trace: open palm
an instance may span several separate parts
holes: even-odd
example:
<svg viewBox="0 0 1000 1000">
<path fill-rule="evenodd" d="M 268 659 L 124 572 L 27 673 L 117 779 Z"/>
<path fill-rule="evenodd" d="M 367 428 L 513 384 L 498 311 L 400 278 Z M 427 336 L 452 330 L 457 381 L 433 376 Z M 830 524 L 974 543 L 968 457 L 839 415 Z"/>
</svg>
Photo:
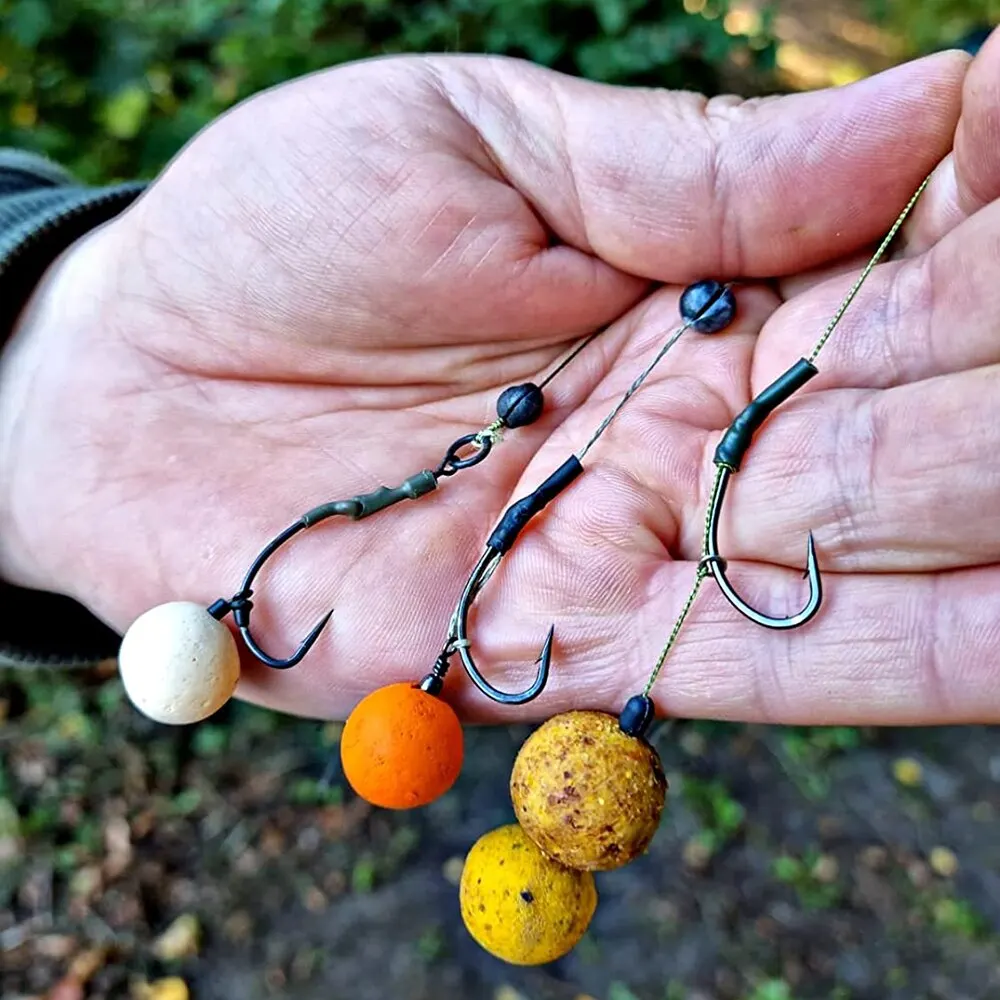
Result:
<svg viewBox="0 0 1000 1000">
<path fill-rule="evenodd" d="M 6 573 L 19 582 L 70 593 L 121 630 L 147 607 L 175 598 L 208 602 L 233 593 L 259 547 L 307 508 L 433 467 L 453 439 L 488 424 L 502 388 L 542 375 L 582 335 L 612 324 L 548 389 L 546 415 L 430 496 L 357 523 L 334 518 L 282 549 L 258 580 L 253 628 L 266 649 L 284 656 L 329 606 L 336 614 L 314 650 L 298 668 L 278 675 L 248 660 L 240 694 L 292 712 L 341 718 L 373 686 L 423 675 L 441 648 L 459 591 L 499 513 L 576 451 L 676 325 L 679 288 L 702 277 L 738 279 L 739 320 L 713 339 L 688 333 L 587 458 L 588 471 L 531 526 L 484 594 L 472 627 L 481 664 L 498 687 L 523 687 L 550 621 L 558 630 L 549 690 L 524 710 L 487 705 L 456 667 L 448 686 L 468 718 L 513 720 L 581 706 L 614 708 L 641 686 L 693 579 L 716 440 L 747 398 L 809 349 L 858 270 L 853 259 L 883 233 L 926 172 L 941 166 L 906 235 L 906 255 L 879 268 L 820 360 L 822 376 L 767 424 L 733 489 L 723 539 L 734 579 L 750 598 L 782 614 L 803 597 L 797 573 L 752 564 L 800 565 L 812 529 L 829 582 L 822 614 L 797 634 L 768 634 L 737 616 L 708 583 L 653 695 L 666 713 L 791 721 L 907 721 L 998 717 L 1000 683 L 991 667 L 1000 585 L 995 427 L 1000 299 L 985 265 L 1000 243 L 1000 172 L 989 161 L 1000 118 L 996 39 L 970 71 L 960 55 L 935 57 L 840 91 L 753 102 L 601 87 L 505 59 L 437 58 L 370 61 L 306 78 L 253 99 L 198 136 L 133 208 L 70 254 L 33 310 L 12 393 L 26 416 L 8 441 Z"/>
</svg>

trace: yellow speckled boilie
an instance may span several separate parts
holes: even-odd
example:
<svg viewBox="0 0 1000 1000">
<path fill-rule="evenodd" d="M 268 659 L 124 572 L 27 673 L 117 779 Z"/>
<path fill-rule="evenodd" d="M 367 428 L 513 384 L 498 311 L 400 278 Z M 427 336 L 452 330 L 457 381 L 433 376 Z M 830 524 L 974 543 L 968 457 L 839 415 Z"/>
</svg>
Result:
<svg viewBox="0 0 1000 1000">
<path fill-rule="evenodd" d="M 520 965 L 538 965 L 556 960 L 570 951 L 585 933 L 596 908 L 597 894 L 592 874 L 565 868 L 544 855 L 517 824 L 512 824 L 487 833 L 472 847 L 465 861 L 460 886 L 460 900 L 462 916 L 469 933 L 487 951 L 508 963 Z"/>
<path fill-rule="evenodd" d="M 609 870 L 625 865 L 645 851 L 656 832 L 665 801 L 667 785 L 657 752 L 644 740 L 624 734 L 614 716 L 597 711 L 573 711 L 555 716 L 533 733 L 520 750 L 511 775 L 511 794 L 517 818 L 530 838 L 547 854 L 564 865 L 581 870 Z"/>
</svg>

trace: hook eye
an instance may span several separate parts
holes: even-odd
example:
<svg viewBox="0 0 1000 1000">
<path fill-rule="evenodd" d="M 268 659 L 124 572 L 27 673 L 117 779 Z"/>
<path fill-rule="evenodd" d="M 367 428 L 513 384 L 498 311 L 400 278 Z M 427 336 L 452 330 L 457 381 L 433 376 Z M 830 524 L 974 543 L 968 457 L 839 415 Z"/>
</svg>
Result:
<svg viewBox="0 0 1000 1000">
<path fill-rule="evenodd" d="M 434 471 L 435 477 L 442 477 L 454 475 L 458 471 L 472 467 L 482 462 L 491 452 L 493 445 L 493 437 L 484 435 L 481 431 L 462 436 L 452 443 L 438 467 Z M 460 457 L 460 453 L 471 446 L 475 449 L 464 457 Z"/>
</svg>

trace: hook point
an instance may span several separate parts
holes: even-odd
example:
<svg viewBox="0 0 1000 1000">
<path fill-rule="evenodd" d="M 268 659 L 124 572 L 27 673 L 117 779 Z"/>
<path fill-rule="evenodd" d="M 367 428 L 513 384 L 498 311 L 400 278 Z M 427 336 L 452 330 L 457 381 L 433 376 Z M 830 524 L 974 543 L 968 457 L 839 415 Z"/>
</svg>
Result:
<svg viewBox="0 0 1000 1000">
<path fill-rule="evenodd" d="M 540 653 L 535 662 L 537 664 L 545 664 L 546 669 L 551 658 L 554 635 L 555 625 L 552 624 L 547 634 L 547 636 Z"/>
<path fill-rule="evenodd" d="M 810 530 L 807 540 L 807 565 L 803 575 L 804 579 L 817 577 L 819 572 L 817 554 L 814 536 Z"/>
</svg>

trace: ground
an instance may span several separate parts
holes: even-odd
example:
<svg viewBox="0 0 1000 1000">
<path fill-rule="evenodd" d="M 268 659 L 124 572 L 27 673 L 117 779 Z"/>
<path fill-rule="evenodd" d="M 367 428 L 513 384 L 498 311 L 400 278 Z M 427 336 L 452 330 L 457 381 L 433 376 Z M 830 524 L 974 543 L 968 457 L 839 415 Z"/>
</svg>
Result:
<svg viewBox="0 0 1000 1000">
<path fill-rule="evenodd" d="M 790 998 L 969 1000 L 1000 996 L 1000 731 L 981 728 L 865 732 L 839 728 L 810 731 L 681 722 L 661 726 L 654 736 L 671 784 L 668 812 L 648 855 L 622 871 L 598 875 L 599 907 L 587 938 L 566 960 L 544 969 L 509 968 L 481 951 L 461 927 L 455 883 L 463 852 L 485 831 L 512 819 L 505 781 L 526 728 L 469 731 L 468 763 L 455 789 L 432 807 L 409 814 L 374 811 L 346 791 L 339 771 L 338 726 L 286 719 L 238 705 L 207 725 L 175 731 L 146 722 L 124 701 L 117 678 L 0 674 L 3 760 L 0 797 L 0 996 L 75 1000 L 64 978 L 70 967 L 90 965 L 87 998 L 143 997 L 142 983 L 179 975 L 196 1000 L 254 1000 L 288 995 L 307 1000 L 428 1000 L 442 996 L 494 1000 L 786 1000 Z"/>
</svg>

